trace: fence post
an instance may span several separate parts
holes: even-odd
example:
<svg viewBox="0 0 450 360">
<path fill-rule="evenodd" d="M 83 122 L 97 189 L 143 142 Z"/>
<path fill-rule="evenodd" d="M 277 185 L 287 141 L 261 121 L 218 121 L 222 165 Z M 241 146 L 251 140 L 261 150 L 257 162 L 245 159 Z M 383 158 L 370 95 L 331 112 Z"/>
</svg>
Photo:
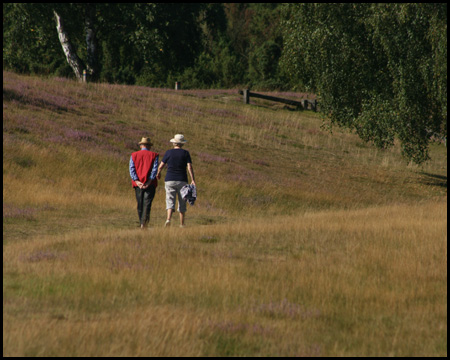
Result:
<svg viewBox="0 0 450 360">
<path fill-rule="evenodd" d="M 245 104 L 249 104 L 250 91 L 248 89 L 244 89 L 246 90 L 243 90 L 243 99 Z"/>
<path fill-rule="evenodd" d="M 303 101 L 303 109 L 306 110 L 308 109 L 308 101 L 309 100 L 305 99 Z"/>
</svg>

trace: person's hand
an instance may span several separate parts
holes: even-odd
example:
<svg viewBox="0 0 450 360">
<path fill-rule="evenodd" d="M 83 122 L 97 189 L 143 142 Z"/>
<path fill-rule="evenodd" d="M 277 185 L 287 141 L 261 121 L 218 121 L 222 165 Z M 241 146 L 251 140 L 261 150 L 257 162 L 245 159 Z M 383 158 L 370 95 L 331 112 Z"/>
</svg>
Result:
<svg viewBox="0 0 450 360">
<path fill-rule="evenodd" d="M 136 185 L 141 189 L 143 188 L 144 184 L 143 183 L 139 181 L 135 181 Z"/>
<path fill-rule="evenodd" d="M 156 177 L 159 181 L 161 177 L 161 173 L 157 173 Z"/>
<path fill-rule="evenodd" d="M 192 181 L 191 184 L 192 185 L 196 186 L 195 181 Z"/>
<path fill-rule="evenodd" d="M 144 185 L 143 183 L 142 189 L 146 189 L 150 186 L 151 182 L 151 180 L 148 180 Z"/>
</svg>

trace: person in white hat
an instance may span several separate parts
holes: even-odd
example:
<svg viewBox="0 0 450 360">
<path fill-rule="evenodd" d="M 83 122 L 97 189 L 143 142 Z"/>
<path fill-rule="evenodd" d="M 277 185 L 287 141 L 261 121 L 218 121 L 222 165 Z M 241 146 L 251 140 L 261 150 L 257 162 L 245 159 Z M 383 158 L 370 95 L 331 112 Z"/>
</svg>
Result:
<svg viewBox="0 0 450 360">
<path fill-rule="evenodd" d="M 152 146 L 151 139 L 144 136 L 138 144 L 140 147 L 140 151 L 133 152 L 130 159 L 129 168 L 133 189 L 134 187 L 137 204 L 137 209 L 141 228 L 145 228 L 149 222 L 151 207 L 157 185 L 157 181 L 156 177 L 158 165 L 159 154 L 149 150 Z"/>
<path fill-rule="evenodd" d="M 191 184 L 195 186 L 195 180 L 191 157 L 189 152 L 182 148 L 187 142 L 183 134 L 177 134 L 170 141 L 173 145 L 173 149 L 167 151 L 164 156 L 158 168 L 156 178 L 160 179 L 162 170 L 167 164 L 167 171 L 165 179 L 166 201 L 167 219 L 165 223 L 166 227 L 170 226 L 172 215 L 175 210 L 176 197 L 178 197 L 178 211 L 180 214 L 180 227 L 184 227 L 185 225 L 186 202 L 182 197 L 180 191 L 188 182 L 187 172 L 189 172 L 191 180 Z"/>
</svg>

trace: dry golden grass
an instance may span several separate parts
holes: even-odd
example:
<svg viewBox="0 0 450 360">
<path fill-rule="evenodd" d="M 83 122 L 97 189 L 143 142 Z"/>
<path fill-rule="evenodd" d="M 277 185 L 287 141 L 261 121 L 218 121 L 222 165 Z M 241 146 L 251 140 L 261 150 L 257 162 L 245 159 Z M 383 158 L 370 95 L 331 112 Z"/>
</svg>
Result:
<svg viewBox="0 0 450 360">
<path fill-rule="evenodd" d="M 198 226 L 184 229 L 108 230 L 88 231 L 10 244 L 3 253 L 5 283 L 4 356 L 166 356 L 245 355 L 287 356 L 306 355 L 331 356 L 408 356 L 446 355 L 447 240 L 446 229 L 446 205 L 443 201 L 417 205 L 390 206 L 362 210 L 329 212 L 238 222 L 232 225 Z"/>
<path fill-rule="evenodd" d="M 261 104 L 246 107 L 229 92 L 209 94 L 95 84 L 84 85 L 69 81 L 26 77 L 4 72 L 3 216 L 3 356 L 447 356 L 447 257 L 446 148 L 432 147 L 433 161 L 420 168 L 403 164 L 398 147 L 382 152 L 360 142 L 355 135 L 337 131 L 332 135 L 321 129 L 317 114 L 294 112 Z M 196 171 L 200 199 L 187 211 L 187 228 L 164 229 L 165 209 L 163 184 L 158 188 L 152 210 L 150 229 L 137 229 L 136 205 L 128 174 L 128 158 L 142 136 L 151 136 L 159 153 L 169 148 L 168 139 L 180 131 L 186 135 Z"/>
</svg>

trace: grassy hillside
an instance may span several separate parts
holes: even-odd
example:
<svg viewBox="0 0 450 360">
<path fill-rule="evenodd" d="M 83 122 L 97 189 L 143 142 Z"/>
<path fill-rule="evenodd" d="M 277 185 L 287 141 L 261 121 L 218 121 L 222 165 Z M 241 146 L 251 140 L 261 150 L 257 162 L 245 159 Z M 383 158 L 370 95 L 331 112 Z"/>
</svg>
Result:
<svg viewBox="0 0 450 360">
<path fill-rule="evenodd" d="M 321 128 L 320 116 L 309 111 L 299 112 L 270 102 L 254 101 L 251 106 L 243 104 L 236 90 L 180 91 L 102 84 L 80 84 L 69 80 L 29 77 L 3 72 L 3 356 L 180 356 L 184 355 L 283 356 L 406 356 L 410 355 L 443 356 L 447 355 L 447 150 L 442 144 L 432 147 L 432 161 L 421 168 L 405 164 L 398 148 L 383 152 L 361 142 L 355 135 L 335 130 L 332 135 Z M 188 208 L 186 229 L 163 229 L 165 214 L 164 188 L 161 180 L 152 209 L 150 229 L 138 230 L 136 206 L 128 172 L 128 160 L 142 136 L 150 136 L 161 156 L 170 146 L 169 141 L 176 132 L 185 134 L 195 169 L 199 196 L 196 206 Z M 301 94 L 282 94 L 294 98 Z"/>
</svg>

